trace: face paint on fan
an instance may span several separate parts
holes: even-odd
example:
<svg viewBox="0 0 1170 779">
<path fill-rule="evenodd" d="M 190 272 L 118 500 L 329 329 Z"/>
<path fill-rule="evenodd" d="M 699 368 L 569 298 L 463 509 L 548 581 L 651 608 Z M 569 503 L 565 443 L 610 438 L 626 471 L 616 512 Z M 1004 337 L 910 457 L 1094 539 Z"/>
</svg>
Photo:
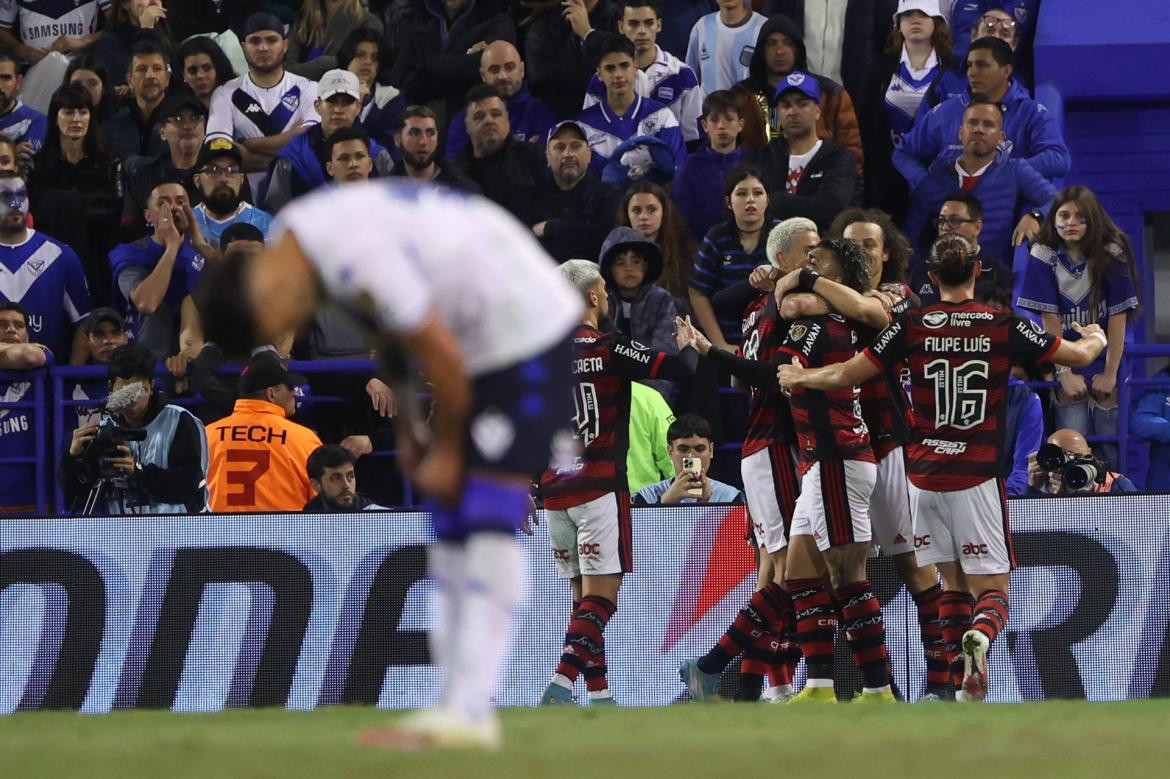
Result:
<svg viewBox="0 0 1170 779">
<path fill-rule="evenodd" d="M 27 186 L 21 181 L 9 179 L 0 181 L 0 219 L 12 212 L 17 211 L 21 213 L 28 213 L 29 204 Z"/>
</svg>

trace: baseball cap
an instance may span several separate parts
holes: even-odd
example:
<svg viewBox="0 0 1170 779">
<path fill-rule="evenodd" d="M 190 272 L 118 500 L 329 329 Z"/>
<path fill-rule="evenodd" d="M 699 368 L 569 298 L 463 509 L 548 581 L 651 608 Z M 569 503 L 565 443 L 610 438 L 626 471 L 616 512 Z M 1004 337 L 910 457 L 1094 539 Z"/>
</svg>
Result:
<svg viewBox="0 0 1170 779">
<path fill-rule="evenodd" d="M 784 92 L 794 90 L 819 103 L 822 98 L 818 81 L 814 76 L 800 71 L 793 71 L 780 81 L 775 91 L 773 100 L 777 101 Z"/>
<path fill-rule="evenodd" d="M 252 15 L 246 19 L 243 29 L 243 38 L 256 32 L 265 31 L 275 31 L 285 38 L 285 25 L 276 15 L 266 12 L 260 12 Z"/>
<path fill-rule="evenodd" d="M 559 122 L 549 130 L 546 144 L 551 142 L 562 130 L 568 128 L 576 131 L 582 140 L 588 140 L 587 134 L 581 124 L 573 120 L 565 120 Z"/>
<path fill-rule="evenodd" d="M 265 239 L 263 231 L 255 225 L 247 222 L 237 221 L 228 226 L 223 232 L 220 237 L 220 248 L 226 247 L 230 244 L 237 241 L 253 241 L 263 243 Z"/>
<path fill-rule="evenodd" d="M 100 307 L 91 311 L 84 324 L 83 328 L 83 332 L 88 335 L 102 322 L 110 322 L 120 331 L 125 330 L 124 318 L 115 309 L 108 307 Z"/>
<path fill-rule="evenodd" d="M 241 150 L 232 140 L 222 137 L 215 137 L 205 142 L 199 153 L 196 164 L 196 170 L 202 170 L 213 158 L 224 156 L 230 157 L 242 166 L 243 158 Z"/>
<path fill-rule="evenodd" d="M 164 103 L 161 115 L 164 122 L 169 121 L 175 117 L 184 109 L 188 109 L 198 116 L 206 118 L 209 112 L 206 106 L 190 92 L 184 89 L 168 98 Z"/>
<path fill-rule="evenodd" d="M 323 101 L 337 94 L 347 95 L 357 100 L 361 100 L 361 95 L 358 78 L 355 74 L 347 70 L 333 69 L 324 73 L 318 83 L 318 98 Z"/>
<path fill-rule="evenodd" d="M 241 373 L 239 385 L 239 389 L 242 394 L 248 394 L 277 385 L 285 385 L 291 388 L 295 386 L 307 383 L 307 379 L 301 375 L 289 372 L 284 363 L 274 351 L 264 350 L 253 356 L 248 364 Z"/>
<path fill-rule="evenodd" d="M 897 9 L 893 15 L 893 21 L 897 25 L 898 16 L 909 11 L 917 10 L 931 17 L 942 17 L 938 0 L 899 0 Z"/>
</svg>

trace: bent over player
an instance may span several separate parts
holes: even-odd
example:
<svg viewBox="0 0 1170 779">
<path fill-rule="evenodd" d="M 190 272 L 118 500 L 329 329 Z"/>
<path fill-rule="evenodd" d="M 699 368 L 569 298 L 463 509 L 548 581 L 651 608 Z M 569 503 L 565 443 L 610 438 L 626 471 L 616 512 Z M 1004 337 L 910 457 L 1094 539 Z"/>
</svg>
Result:
<svg viewBox="0 0 1170 779">
<path fill-rule="evenodd" d="M 682 382 L 690 377 L 697 361 L 696 353 L 681 343 L 678 357 L 650 350 L 614 332 L 602 332 L 609 313 L 607 289 L 596 262 L 570 259 L 559 268 L 564 276 L 584 296 L 585 313 L 573 335 L 573 363 L 576 436 L 585 450 L 574 462 L 555 463 L 540 480 L 552 551 L 561 577 L 570 580 L 574 610 L 565 636 L 564 651 L 551 681 L 541 699 L 541 704 L 572 704 L 572 687 L 579 674 L 584 676 L 591 704 L 613 704 L 606 676 L 604 629 L 616 611 L 617 596 L 624 574 L 633 571 L 631 504 L 626 475 L 631 380 L 660 378 Z"/>
<path fill-rule="evenodd" d="M 1104 349 L 1107 340 L 1098 325 L 1078 328 L 1082 339 L 1073 343 L 1043 332 L 1023 317 L 973 301 L 974 285 L 981 269 L 972 245 L 960 236 L 947 236 L 936 242 L 929 264 L 930 279 L 939 286 L 941 302 L 902 314 L 876 337 L 872 345 L 851 359 L 811 371 L 799 365 L 781 366 L 778 375 L 783 390 L 840 390 L 868 380 L 904 360 L 908 362 L 912 382 L 913 426 L 907 461 L 914 532 L 923 541 L 916 554 L 921 564 L 937 563 L 943 578 L 944 594 L 940 612 L 949 659 L 964 663 L 958 700 L 982 700 L 987 692 L 987 651 L 1008 620 L 1008 583 L 1014 562 L 1003 483 L 996 465 L 1003 448 L 1001 419 L 1012 361 L 1052 361 L 1077 368 L 1089 364 Z"/>
<path fill-rule="evenodd" d="M 357 184 L 313 194 L 289 204 L 273 227 L 273 247 L 251 260 L 216 265 L 200 297 L 209 338 L 231 353 L 303 325 L 327 297 L 350 309 L 367 329 L 374 346 L 404 351 L 417 358 L 434 391 L 433 441 L 405 462 L 407 474 L 427 497 L 437 542 L 429 549 L 429 572 L 435 584 L 435 623 L 430 635 L 433 659 L 446 673 L 439 707 L 410 719 L 405 727 L 368 734 L 370 743 L 385 746 L 496 746 L 500 736 L 491 701 L 521 585 L 522 562 L 515 532 L 528 514 L 530 482 L 548 466 L 552 439 L 569 418 L 571 330 L 580 321 L 581 301 L 527 229 L 488 201 L 449 190 L 395 181 Z M 422 449 L 418 434 L 399 430 L 399 449 Z"/>
</svg>

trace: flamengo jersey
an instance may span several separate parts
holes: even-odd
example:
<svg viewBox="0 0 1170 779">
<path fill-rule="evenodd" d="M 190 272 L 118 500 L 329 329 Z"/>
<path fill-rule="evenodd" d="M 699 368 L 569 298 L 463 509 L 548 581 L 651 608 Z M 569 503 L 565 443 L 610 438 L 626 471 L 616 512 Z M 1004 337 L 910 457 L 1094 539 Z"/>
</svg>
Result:
<svg viewBox="0 0 1170 779">
<path fill-rule="evenodd" d="M 584 445 L 584 453 L 570 466 L 545 472 L 541 479 L 541 489 L 546 509 L 564 510 L 599 498 L 607 494 L 627 490 L 626 463 L 629 444 L 630 380 L 659 378 L 666 354 L 651 351 L 617 333 L 603 333 L 587 325 L 580 325 L 574 334 L 574 358 L 572 367 L 576 382 L 574 393 L 576 438 Z"/>
<path fill-rule="evenodd" d="M 816 462 L 826 460 L 854 460 L 876 462 L 869 441 L 869 433 L 861 414 L 859 389 L 854 387 L 826 392 L 798 387 L 791 392 L 790 401 L 799 454 L 799 469 L 802 475 Z M 851 325 L 839 314 L 797 319 L 789 325 L 787 337 L 780 348 L 781 353 L 795 357 L 806 367 L 817 367 L 847 361 L 855 356 L 858 337 Z"/>
<path fill-rule="evenodd" d="M 742 456 L 746 457 L 765 448 L 773 443 L 789 444 L 795 440 L 792 419 L 787 399 L 780 391 L 776 381 L 767 388 L 751 387 L 745 435 L 741 450 Z M 769 292 L 760 296 L 746 308 L 742 326 L 743 340 L 740 349 L 744 358 L 765 363 L 772 361 L 777 354 L 788 333 L 788 323 L 778 316 L 774 295 Z"/>
<path fill-rule="evenodd" d="M 68 356 L 71 348 L 75 325 L 88 315 L 92 305 L 80 259 L 70 248 L 40 232 L 29 229 L 24 242 L 13 246 L 0 244 L 0 300 L 20 303 L 29 313 L 29 341 L 47 346 L 54 354 Z"/>
<path fill-rule="evenodd" d="M 871 434 L 871 444 L 876 458 L 880 460 L 895 449 L 908 443 L 911 439 L 909 406 L 903 380 L 904 363 L 900 363 L 889 370 L 860 385 L 862 415 Z M 899 293 L 903 297 L 890 311 L 891 316 L 899 315 L 909 309 L 912 303 L 909 286 L 902 284 Z M 858 327 L 862 343 L 872 343 L 878 331 L 865 327 Z"/>
<path fill-rule="evenodd" d="M 413 333 L 433 311 L 459 342 L 468 373 L 474 377 L 539 355 L 562 341 L 580 320 L 584 305 L 580 294 L 566 282 L 530 230 L 493 202 L 442 187 L 395 178 L 317 190 L 291 203 L 281 211 L 270 232 L 270 241 L 276 242 L 285 230 L 293 233 L 332 298 L 370 326 L 401 334 Z"/>
<path fill-rule="evenodd" d="M 969 300 L 962 303 L 943 302 L 904 313 L 882 332 L 864 354 L 878 367 L 887 371 L 904 359 L 909 363 L 914 411 L 912 438 L 908 453 L 908 478 L 917 488 L 938 491 L 956 491 L 970 488 L 999 475 L 998 461 L 1002 453 L 1004 427 L 1001 422 L 1012 361 L 1046 362 L 1058 347 L 1061 340 L 1007 310 L 995 308 Z"/>
<path fill-rule="evenodd" d="M 99 11 L 104 12 L 110 8 L 113 0 L 0 0 L 0 28 L 14 29 L 19 21 L 19 31 L 17 38 L 24 44 L 31 47 L 49 49 L 59 36 L 83 37 L 94 32 L 98 28 Z"/>
</svg>

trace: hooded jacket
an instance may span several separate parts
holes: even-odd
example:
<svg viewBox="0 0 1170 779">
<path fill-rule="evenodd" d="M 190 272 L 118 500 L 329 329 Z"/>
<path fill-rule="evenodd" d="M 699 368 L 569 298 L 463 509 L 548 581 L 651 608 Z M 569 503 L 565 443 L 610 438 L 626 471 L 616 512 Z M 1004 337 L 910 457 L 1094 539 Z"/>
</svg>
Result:
<svg viewBox="0 0 1170 779">
<path fill-rule="evenodd" d="M 517 39 L 515 26 L 511 18 L 500 12 L 498 0 L 471 0 L 462 13 L 451 23 L 447 22 L 443 2 L 439 0 L 424 0 L 425 12 L 412 17 L 402 26 L 410 28 L 395 31 L 403 46 L 395 58 L 388 82 L 400 86 L 409 104 L 424 104 L 436 100 L 446 100 L 447 117 L 452 116 L 459 106 L 467 90 L 481 82 L 479 71 L 480 53 L 467 54 L 468 50 L 477 43 L 505 40 L 515 44 Z"/>
<path fill-rule="evenodd" d="M 766 145 L 765 121 L 778 129 L 779 120 L 774 107 L 774 86 L 769 83 L 766 64 L 764 43 L 771 34 L 778 32 L 793 40 L 796 50 L 794 70 L 807 72 L 807 57 L 802 28 L 786 16 L 777 15 L 770 18 L 761 29 L 749 68 L 750 76 L 731 89 L 748 107 L 744 129 L 740 136 L 742 146 L 746 149 L 760 148 Z M 821 116 L 817 124 L 817 136 L 831 141 L 850 150 L 856 157 L 859 171 L 863 161 L 863 155 L 860 132 L 852 99 L 842 85 L 822 75 L 811 74 L 817 79 L 822 96 L 820 104 Z M 766 120 L 760 107 L 760 98 L 765 98 L 770 108 Z"/>
<path fill-rule="evenodd" d="M 614 228 L 604 241 L 599 258 L 600 271 L 609 291 L 611 315 L 617 330 L 632 340 L 643 344 L 650 349 L 672 355 L 679 352 L 674 337 L 674 320 L 677 315 L 674 299 L 670 292 L 655 284 L 663 269 L 663 259 L 659 246 L 632 228 L 623 226 Z M 613 281 L 612 266 L 623 249 L 632 249 L 641 253 L 647 264 L 646 272 L 633 299 L 629 300 L 622 298 Z M 646 383 L 665 393 L 669 388 L 669 382 L 650 381 Z"/>
</svg>

